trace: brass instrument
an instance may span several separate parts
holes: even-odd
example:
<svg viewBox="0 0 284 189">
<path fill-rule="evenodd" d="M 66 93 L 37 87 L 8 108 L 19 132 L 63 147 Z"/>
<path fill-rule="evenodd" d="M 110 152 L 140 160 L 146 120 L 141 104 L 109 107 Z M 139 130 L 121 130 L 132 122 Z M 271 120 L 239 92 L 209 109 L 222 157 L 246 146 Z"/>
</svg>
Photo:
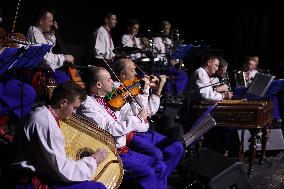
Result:
<svg viewBox="0 0 284 189">
<path fill-rule="evenodd" d="M 100 182 L 105 185 L 109 189 L 117 189 L 122 181 L 123 175 L 123 169 L 121 160 L 116 150 L 115 142 L 114 138 L 111 134 L 104 130 L 100 128 L 95 124 L 75 114 L 68 120 L 60 122 L 60 128 L 64 136 L 65 140 L 65 147 L 67 155 L 73 159 L 79 159 L 86 156 L 89 156 L 95 152 L 97 148 L 102 148 L 108 150 L 108 158 L 99 164 L 93 177 L 94 181 Z"/>
</svg>

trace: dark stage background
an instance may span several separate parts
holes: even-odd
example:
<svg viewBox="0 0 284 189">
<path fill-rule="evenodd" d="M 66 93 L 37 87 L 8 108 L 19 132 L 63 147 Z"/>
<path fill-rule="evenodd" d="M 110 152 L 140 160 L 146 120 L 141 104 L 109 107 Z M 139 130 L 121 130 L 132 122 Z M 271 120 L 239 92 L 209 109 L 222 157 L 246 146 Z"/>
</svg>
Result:
<svg viewBox="0 0 284 189">
<path fill-rule="evenodd" d="M 232 68 L 240 68 L 245 55 L 252 54 L 256 54 L 260 56 L 261 68 L 270 69 L 272 73 L 280 78 L 284 75 L 283 71 L 284 53 L 283 54 L 284 34 L 283 24 L 284 16 L 280 6 L 271 2 L 262 3 L 247 1 L 248 2 L 234 1 L 223 3 L 216 1 L 194 1 L 190 0 L 186 1 L 175 0 L 164 2 L 158 1 L 153 5 L 154 1 L 146 0 L 142 1 L 116 1 L 112 0 L 99 2 L 97 1 L 81 1 L 51 0 L 22 0 L 16 25 L 16 32 L 20 32 L 26 34 L 27 29 L 31 24 L 31 19 L 36 9 L 43 6 L 55 9 L 57 13 L 56 20 L 58 21 L 61 33 L 67 44 L 78 45 L 87 45 L 89 38 L 94 29 L 102 24 L 104 13 L 109 10 L 116 11 L 118 18 L 118 26 L 112 31 L 114 40 L 117 43 L 124 32 L 127 19 L 134 18 L 140 20 L 140 32 L 148 30 L 159 32 L 159 23 L 163 20 L 169 20 L 172 24 L 172 29 L 178 29 L 181 36 L 185 41 L 185 43 L 191 43 L 196 40 L 198 41 L 202 40 L 212 48 L 223 50 L 223 54 L 230 64 Z M 17 4 L 18 0 L 1 0 L 0 7 L 3 12 L 4 22 L 2 26 L 7 32 L 11 31 L 15 14 Z"/>
</svg>

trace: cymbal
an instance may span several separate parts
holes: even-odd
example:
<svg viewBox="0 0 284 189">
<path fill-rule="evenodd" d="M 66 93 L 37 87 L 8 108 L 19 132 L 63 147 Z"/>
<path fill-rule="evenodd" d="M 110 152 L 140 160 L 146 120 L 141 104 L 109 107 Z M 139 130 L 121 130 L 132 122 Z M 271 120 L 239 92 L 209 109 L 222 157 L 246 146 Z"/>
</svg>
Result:
<svg viewBox="0 0 284 189">
<path fill-rule="evenodd" d="M 118 47 L 114 49 L 113 52 L 114 54 L 123 55 L 128 55 L 135 54 L 141 52 L 141 49 L 133 47 Z"/>
</svg>

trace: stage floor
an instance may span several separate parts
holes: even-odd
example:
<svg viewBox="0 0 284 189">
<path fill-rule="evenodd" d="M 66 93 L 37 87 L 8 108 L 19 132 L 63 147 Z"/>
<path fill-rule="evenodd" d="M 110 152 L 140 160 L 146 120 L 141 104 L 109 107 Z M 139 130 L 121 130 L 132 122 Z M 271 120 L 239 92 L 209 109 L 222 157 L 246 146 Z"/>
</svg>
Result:
<svg viewBox="0 0 284 189">
<path fill-rule="evenodd" d="M 258 158 L 256 158 L 256 160 L 253 166 L 253 174 L 250 180 L 251 184 L 253 185 L 254 189 L 283 189 L 284 187 L 284 151 L 269 151 L 268 150 L 266 159 L 262 165 L 261 166 L 258 162 Z M 168 180 L 168 189 L 182 189 L 186 188 L 182 183 L 184 182 L 178 174 L 173 174 Z M 248 167 L 247 156 L 245 158 L 245 162 L 243 162 L 244 169 L 247 170 Z M 199 188 L 197 187 L 187 187 L 188 189 L 191 188 Z"/>
</svg>

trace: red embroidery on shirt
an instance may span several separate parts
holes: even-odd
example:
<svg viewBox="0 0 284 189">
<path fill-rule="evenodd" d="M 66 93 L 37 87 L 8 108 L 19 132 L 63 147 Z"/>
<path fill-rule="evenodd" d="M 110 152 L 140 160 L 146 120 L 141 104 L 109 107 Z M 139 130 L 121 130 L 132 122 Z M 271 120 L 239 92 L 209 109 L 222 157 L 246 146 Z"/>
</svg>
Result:
<svg viewBox="0 0 284 189">
<path fill-rule="evenodd" d="M 116 116 L 114 111 L 110 109 L 110 106 L 109 108 L 108 104 L 104 98 L 96 95 L 94 95 L 94 96 L 98 103 L 102 105 L 107 112 L 116 120 L 117 120 L 117 116 Z"/>
</svg>

